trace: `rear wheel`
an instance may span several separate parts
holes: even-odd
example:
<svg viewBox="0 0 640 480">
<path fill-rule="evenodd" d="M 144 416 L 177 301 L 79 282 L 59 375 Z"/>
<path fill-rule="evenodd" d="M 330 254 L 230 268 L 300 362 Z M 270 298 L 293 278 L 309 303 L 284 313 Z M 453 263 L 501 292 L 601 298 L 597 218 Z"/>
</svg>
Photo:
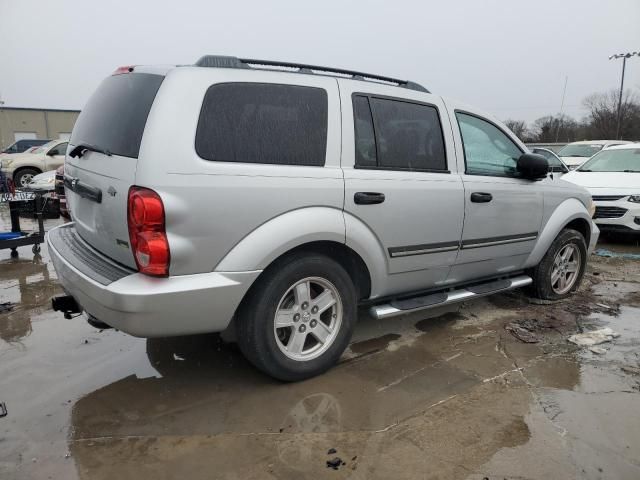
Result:
<svg viewBox="0 0 640 480">
<path fill-rule="evenodd" d="M 536 297 L 547 300 L 557 300 L 567 297 L 579 287 L 586 266 L 587 250 L 584 237 L 577 231 L 570 229 L 565 229 L 557 237 L 541 261 L 535 268 L 533 272 L 533 292 Z"/>
<path fill-rule="evenodd" d="M 286 381 L 297 381 L 320 374 L 336 363 L 350 340 L 356 319 L 356 294 L 354 286 L 347 272 L 334 260 L 322 255 L 301 252 L 282 259 L 265 271 L 243 302 L 238 315 L 238 344 L 245 356 L 259 369 L 276 378 Z"/>
<path fill-rule="evenodd" d="M 20 170 L 15 174 L 14 178 L 14 182 L 17 188 L 23 188 L 27 186 L 32 180 L 34 176 L 38 175 L 40 173 L 38 170 L 31 168 L 25 168 Z"/>
</svg>

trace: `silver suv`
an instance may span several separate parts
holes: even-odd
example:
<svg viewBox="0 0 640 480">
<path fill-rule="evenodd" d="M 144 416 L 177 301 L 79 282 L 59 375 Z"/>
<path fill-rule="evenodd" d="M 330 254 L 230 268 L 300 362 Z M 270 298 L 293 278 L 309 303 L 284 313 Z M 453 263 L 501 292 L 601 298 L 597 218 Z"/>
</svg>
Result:
<svg viewBox="0 0 640 480">
<path fill-rule="evenodd" d="M 502 123 L 475 109 L 441 97 L 412 82 L 331 68 L 205 55 L 194 66 L 120 68 L 99 86 L 76 122 L 67 152 L 65 171 L 66 196 L 74 221 L 48 233 L 49 250 L 60 280 L 68 295 L 54 299 L 54 308 L 69 314 L 84 310 L 95 325 L 98 321 L 136 336 L 155 337 L 232 330 L 244 355 L 261 370 L 279 379 L 293 381 L 316 375 L 333 366 L 348 345 L 356 322 L 358 306 L 367 306 L 374 317 L 387 318 L 528 285 L 533 296 L 551 300 L 565 297 L 577 288 L 599 233 L 591 218 L 593 203 L 583 188 L 549 177 L 546 159 L 531 153 Z"/>
</svg>

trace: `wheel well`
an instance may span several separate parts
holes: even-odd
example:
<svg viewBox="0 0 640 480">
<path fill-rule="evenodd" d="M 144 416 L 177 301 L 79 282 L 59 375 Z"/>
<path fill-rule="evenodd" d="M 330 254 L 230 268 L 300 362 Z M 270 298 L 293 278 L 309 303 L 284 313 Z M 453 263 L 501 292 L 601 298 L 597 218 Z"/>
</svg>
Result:
<svg viewBox="0 0 640 480">
<path fill-rule="evenodd" d="M 590 238 L 591 230 L 589 223 L 585 219 L 580 218 L 572 220 L 563 228 L 568 229 L 573 229 L 579 232 L 583 237 L 588 246 Z"/>
<path fill-rule="evenodd" d="M 42 173 L 42 172 L 39 168 L 30 166 L 23 166 L 16 169 L 13 174 L 13 179 L 15 180 L 18 174 L 22 171 L 26 169 L 37 171 L 38 173 Z"/>
<path fill-rule="evenodd" d="M 317 241 L 304 244 L 294 248 L 286 252 L 276 259 L 274 263 L 285 256 L 295 252 L 306 251 L 323 254 L 337 261 L 345 269 L 352 279 L 358 293 L 358 299 L 365 299 L 370 296 L 371 288 L 371 280 L 370 273 L 365 263 L 357 253 L 346 245 L 332 241 Z"/>
</svg>

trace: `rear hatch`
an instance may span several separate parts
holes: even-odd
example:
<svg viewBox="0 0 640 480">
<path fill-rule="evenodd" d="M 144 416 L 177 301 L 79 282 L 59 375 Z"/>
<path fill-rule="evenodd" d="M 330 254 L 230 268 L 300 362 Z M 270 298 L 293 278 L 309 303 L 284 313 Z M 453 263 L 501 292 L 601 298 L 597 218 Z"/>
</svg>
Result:
<svg viewBox="0 0 640 480">
<path fill-rule="evenodd" d="M 138 157 L 147 118 L 164 76 L 150 73 L 124 73 L 114 75 L 105 79 L 84 107 L 73 129 L 65 162 L 65 186 L 67 202 L 78 233 L 90 245 L 107 256 L 134 269 L 136 265 L 129 243 L 127 216 L 128 189 L 134 184 Z M 72 157 L 68 154 L 81 145 L 94 147 L 102 152 L 84 150 L 81 157 Z"/>
</svg>

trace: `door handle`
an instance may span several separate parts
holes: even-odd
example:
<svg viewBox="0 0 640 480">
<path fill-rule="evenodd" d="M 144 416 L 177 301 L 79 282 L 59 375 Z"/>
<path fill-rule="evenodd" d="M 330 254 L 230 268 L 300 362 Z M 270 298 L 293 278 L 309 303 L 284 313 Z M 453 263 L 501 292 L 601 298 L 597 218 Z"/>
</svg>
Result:
<svg viewBox="0 0 640 480">
<path fill-rule="evenodd" d="M 471 202 L 478 203 L 487 203 L 491 201 L 493 197 L 490 193 L 479 192 L 476 192 L 472 193 L 470 198 Z"/>
<path fill-rule="evenodd" d="M 383 193 L 373 192 L 358 192 L 354 194 L 354 203 L 357 204 L 364 205 L 379 204 L 385 202 L 385 196 Z"/>
</svg>

